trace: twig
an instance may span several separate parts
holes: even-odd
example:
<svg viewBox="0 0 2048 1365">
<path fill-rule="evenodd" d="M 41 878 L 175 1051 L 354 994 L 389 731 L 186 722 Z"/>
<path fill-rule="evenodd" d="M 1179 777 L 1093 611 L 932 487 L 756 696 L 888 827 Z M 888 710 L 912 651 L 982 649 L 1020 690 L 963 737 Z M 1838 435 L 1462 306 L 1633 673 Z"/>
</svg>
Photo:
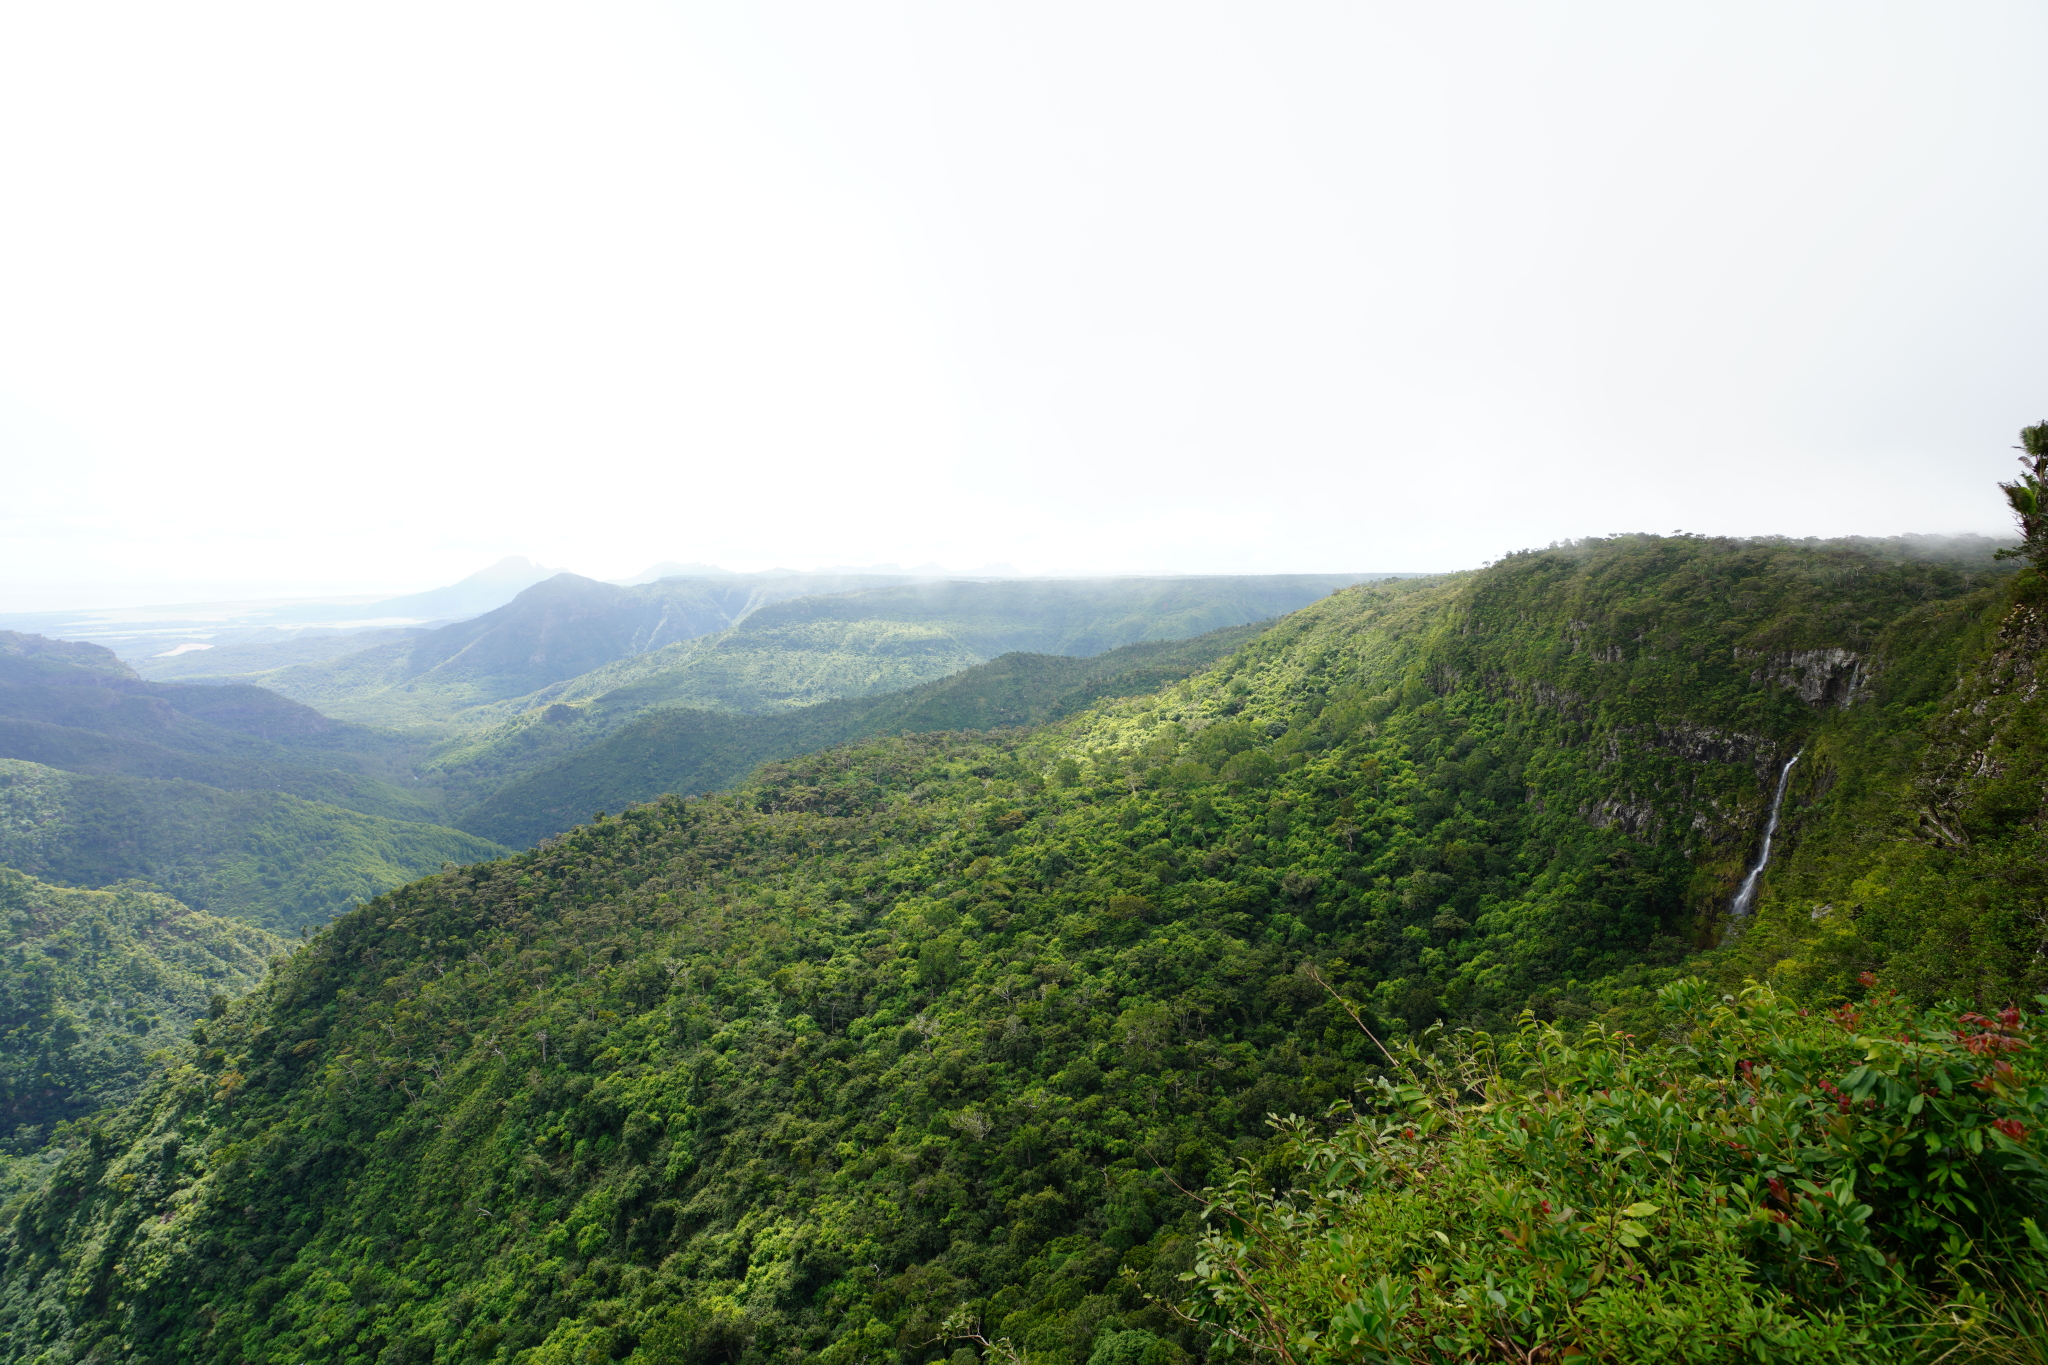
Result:
<svg viewBox="0 0 2048 1365">
<path fill-rule="evenodd" d="M 1369 1038 L 1391 1065 L 1406 1070 L 1405 1065 L 1395 1058 L 1380 1039 L 1366 1026 L 1358 1009 L 1336 991 L 1321 974 L 1319 968 L 1310 963 L 1305 973 L 1309 978 L 1328 992 L 1353 1020 L 1355 1025 Z"/>
</svg>

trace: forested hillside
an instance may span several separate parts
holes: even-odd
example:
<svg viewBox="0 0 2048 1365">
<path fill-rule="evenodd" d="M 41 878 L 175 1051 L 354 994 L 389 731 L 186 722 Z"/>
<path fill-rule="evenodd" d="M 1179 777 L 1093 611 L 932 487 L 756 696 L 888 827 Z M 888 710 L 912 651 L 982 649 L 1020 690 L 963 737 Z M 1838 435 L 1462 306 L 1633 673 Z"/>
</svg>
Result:
<svg viewBox="0 0 2048 1365">
<path fill-rule="evenodd" d="M 340 722 L 264 689 L 247 685 L 201 686 L 144 681 L 111 652 L 99 646 L 0 631 L 0 756 L 83 773 L 191 781 L 231 791 L 275 790 L 392 819 L 429 820 L 438 813 L 438 798 L 410 789 L 410 767 L 419 746 L 364 727 Z"/>
<path fill-rule="evenodd" d="M 250 989 L 285 943 L 257 927 L 197 913 L 161 894 L 133 885 L 91 891 L 55 887 L 0 867 L 0 1010 L 4 1010 L 4 1031 L 0 1031 L 0 1150 L 13 1157 L 35 1151 L 56 1124 L 129 1101 L 153 1071 L 149 1056 L 182 1044 L 194 1020 Z"/>
<path fill-rule="evenodd" d="M 626 721 L 593 709 L 551 706 L 438 755 L 427 767 L 457 806 L 451 822 L 482 836 L 518 848 L 578 823 L 595 811 L 648 800 L 669 792 L 698 793 L 728 788 L 765 760 L 789 758 L 875 733 L 989 729 L 1042 723 L 1107 696 L 1136 695 L 1188 676 L 1262 630 L 1253 624 L 1215 631 L 1187 640 L 1131 645 L 1089 657 L 1016 653 L 904 691 L 754 715 L 663 706 Z"/>
<path fill-rule="evenodd" d="M 136 878 L 157 885 L 197 910 L 282 930 L 323 922 L 337 912 L 451 862 L 473 862 L 502 852 L 498 845 L 440 824 L 441 794 L 419 783 L 410 770 L 421 749 L 412 742 L 340 721 L 252 685 L 205 686 L 143 681 L 106 648 L 0 631 L 0 866 L 84 888 Z"/>
<path fill-rule="evenodd" d="M 1348 589 L 1306 608 L 1189 679 L 1033 729 L 879 737 L 767 767 L 726 796 L 643 804 L 497 862 L 438 873 L 341 917 L 218 1021 L 134 1105 L 100 1118 L 6 1226 L 0 1304 L 8 1360 L 936 1361 L 1026 1357 L 1036 1365 L 1160 1365 L 1217 1351 L 1225 1328 L 1301 1359 L 1927 1359 L 2040 1256 L 2042 1089 L 2028 1031 L 2043 942 L 2022 860 L 2042 806 L 2027 765 L 2043 704 L 2026 685 L 2039 580 L 1840 546 L 1633 536 L 1519 555 L 1467 576 Z M 1307 1227 L 1264 1193 L 1306 1179 L 1333 1218 L 1348 1168 L 1410 1200 L 1290 1261 L 1233 1264 L 1230 1245 L 1201 1241 L 1202 1188 L 1239 1178 L 1242 1226 Z M 1780 771 L 1798 753 L 1783 842 L 1754 921 L 1726 918 Z M 1759 995 L 1722 1020 L 1715 994 L 1745 973 L 1775 973 L 1808 996 L 1794 1008 Z M 1375 1122 L 1276 1138 L 1268 1116 L 1319 1115 L 1350 1103 Z M 1568 1032 L 1450 1043 L 1433 1025 L 1513 1029 L 1523 1010 Z M 1610 1024 L 1694 1051 L 1643 1058 Z M 1582 1172 L 1571 1124 L 1615 1151 Z M 1982 1012 L 1917 1014 L 1948 991 Z"/>
<path fill-rule="evenodd" d="M 1290 612 L 1365 575 L 1276 575 L 1172 579 L 1040 580 L 929 583 L 798 598 L 764 608 L 730 631 L 636 655 L 534 694 L 533 702 L 587 703 L 600 713 L 633 714 L 655 707 L 682 706 L 754 713 L 807 706 L 839 697 L 876 695 L 943 677 L 1012 651 L 1088 657 L 1130 642 L 1175 640 Z"/>
<path fill-rule="evenodd" d="M 1111 672 L 1129 692 L 1213 658 L 1221 642 L 1182 652 L 1171 641 L 1204 622 L 1305 601 L 1343 578 L 909 584 L 858 575 L 771 574 L 669 579 L 628 589 L 561 574 L 524 591 L 510 605 L 440 631 L 410 632 L 374 650 L 271 675 L 341 709 L 405 722 L 515 695 L 500 724 L 450 740 L 430 763 L 421 729 L 379 730 L 332 718 L 264 687 L 218 678 L 209 683 L 147 682 L 105 648 L 0 631 L 0 762 L 15 759 L 0 775 L 0 862 L 82 886 L 145 877 L 201 909 L 283 928 L 309 924 L 450 861 L 471 862 L 500 852 L 492 836 L 529 842 L 600 809 L 675 789 L 726 787 L 755 765 L 887 728 L 925 729 L 1037 721 Z M 624 665 L 645 665 L 646 682 L 675 674 L 662 641 L 698 637 L 782 603 L 863 634 L 864 644 L 821 652 L 792 648 L 774 617 L 755 634 L 728 630 L 712 638 L 718 660 L 772 660 L 768 673 L 799 669 L 818 696 L 867 692 L 892 630 L 953 632 L 940 655 L 886 665 L 912 678 L 948 673 L 1012 638 L 1089 651 L 1121 637 L 1164 635 L 1148 675 L 1137 657 L 1100 664 L 1062 656 L 921 692 L 790 711 L 783 719 L 668 711 L 669 695 L 579 697 L 577 705 L 528 706 L 536 683 L 567 678 L 566 687 Z M 653 707 L 647 725 L 604 742 Z"/>
<path fill-rule="evenodd" d="M 151 882 L 196 909 L 285 932 L 320 924 L 353 905 L 451 862 L 473 862 L 505 851 L 489 841 L 443 826 L 381 818 L 272 791 L 225 791 L 193 782 L 79 774 L 16 760 L 0 759 L 0 865 L 73 886 L 96 886 L 131 878 Z"/>
</svg>

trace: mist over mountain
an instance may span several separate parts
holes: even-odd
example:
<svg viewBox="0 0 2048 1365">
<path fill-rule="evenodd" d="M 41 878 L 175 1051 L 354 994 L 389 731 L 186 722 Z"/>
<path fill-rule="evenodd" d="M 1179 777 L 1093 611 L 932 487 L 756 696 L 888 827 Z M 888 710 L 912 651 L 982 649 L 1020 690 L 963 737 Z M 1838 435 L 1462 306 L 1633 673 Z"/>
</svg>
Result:
<svg viewBox="0 0 2048 1365">
<path fill-rule="evenodd" d="M 384 599 L 345 611 L 336 609 L 328 619 L 362 619 L 407 618 L 425 621 L 463 619 L 505 604 L 524 589 L 564 571 L 540 566 L 524 556 L 509 556 L 453 584 L 419 593 Z M 324 618 L 316 609 L 306 608 L 294 613 L 290 620 L 310 622 Z"/>
<path fill-rule="evenodd" d="M 630 588 L 564 573 L 522 591 L 507 605 L 468 620 L 316 664 L 291 666 L 250 675 L 269 687 L 339 714 L 387 724 L 444 724 L 470 708 L 525 695 L 608 664 L 726 628 L 768 603 L 809 593 L 852 590 L 892 580 L 839 576 L 734 575 L 705 579 L 670 577 Z"/>
<path fill-rule="evenodd" d="M 227 647 L 278 645 L 296 650 L 299 661 L 380 642 L 365 636 L 390 634 L 392 628 L 465 618 L 507 603 L 522 589 L 557 573 L 521 556 L 510 556 L 452 585 L 397 597 L 363 594 L 306 599 L 273 599 L 0 614 L 0 629 L 106 645 L 138 665 L 151 666 L 182 645 L 188 653 Z"/>
<path fill-rule="evenodd" d="M 1135 640 L 1182 637 L 1291 610 L 1364 575 L 1301 575 L 1260 578 L 956 581 L 927 582 L 875 576 L 771 573 L 669 578 L 627 588 L 564 573 L 528 589 L 507 606 L 467 621 L 322 662 L 241 675 L 333 714 L 366 723 L 409 725 L 437 733 L 499 723 L 535 706 L 607 696 L 613 712 L 682 704 L 748 711 L 889 691 L 944 676 L 1016 649 L 1089 655 Z M 180 659 L 180 677 L 222 679 Z"/>
<path fill-rule="evenodd" d="M 0 1365 L 2048 1365 L 2048 333 L 2046 7 L 2038 4 L 952 4 L 262 5 L 0 4 Z"/>
<path fill-rule="evenodd" d="M 623 586 L 637 586 L 653 582 L 666 577 L 711 577 L 730 576 L 730 571 L 708 564 L 664 561 L 651 566 L 634 577 L 614 581 Z"/>
<path fill-rule="evenodd" d="M 451 867 L 367 903 L 281 960 L 129 1103 L 59 1144 L 0 1226 L 0 1358 L 954 1361 L 966 1347 L 1047 1365 L 1171 1365 L 1221 1357 L 1219 1341 L 1345 1326 L 1317 1365 L 1425 1357 L 1435 1340 L 1588 1343 L 1591 1359 L 1637 1362 L 1678 1323 L 1703 1361 L 1926 1359 L 1996 1341 L 1945 1309 L 1964 1290 L 2014 1312 L 2006 1275 L 2041 1278 L 2048 1101 L 2032 1006 L 2047 991 L 2041 575 L 1925 544 L 1628 536 L 1524 552 L 1483 570 L 1319 596 L 1273 623 L 1089 658 L 1015 654 L 884 697 L 752 713 L 659 705 L 604 728 L 606 691 L 444 750 L 510 839 L 558 829 L 526 853 Z M 981 619 L 961 606 L 1034 603 L 1015 628 L 1099 640 L 1125 618 L 1039 602 L 909 586 L 794 600 L 753 613 L 774 628 Z M 525 666 L 506 640 L 553 646 L 574 666 L 629 590 L 558 578 L 462 640 L 484 677 Z M 1924 1228 L 1931 1168 L 1968 1196 L 1939 1218 L 2002 1268 L 1958 1269 Z M 547 764 L 513 762 L 521 737 L 574 736 Z M 1340 1278 L 1346 1247 L 1372 1256 L 1377 1290 Z M 1189 1190 L 1265 1240 L 1234 1242 Z M 1502 1317 L 1485 1285 L 1543 1309 Z"/>
</svg>

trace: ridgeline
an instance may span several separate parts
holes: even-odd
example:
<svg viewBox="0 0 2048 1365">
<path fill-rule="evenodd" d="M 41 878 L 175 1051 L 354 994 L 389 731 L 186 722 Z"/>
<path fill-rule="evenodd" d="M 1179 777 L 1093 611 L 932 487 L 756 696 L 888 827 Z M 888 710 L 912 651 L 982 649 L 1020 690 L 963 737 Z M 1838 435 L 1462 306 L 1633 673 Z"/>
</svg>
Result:
<svg viewBox="0 0 2048 1365">
<path fill-rule="evenodd" d="M 725 795 L 641 803 L 509 857 L 416 880 L 334 921 L 170 1059 L 135 1102 L 74 1127 L 55 1173 L 12 1204 L 0 1249 L 0 1360 L 682 1362 L 1028 1360 L 1034 1365 L 1173 1365 L 1241 1339 L 1297 1359 L 1932 1359 L 1960 1339 L 1979 1359 L 2043 1274 L 2041 1116 L 2048 1111 L 2027 998 L 2044 989 L 2039 578 L 1865 545 L 1625 537 L 1515 555 L 1475 574 L 1348 588 L 1289 616 L 1188 678 L 1030 727 L 870 737 L 766 765 Z M 1727 916 L 1785 760 L 1801 752 L 1755 916 Z M 1238 1218 L 1205 1238 L 1203 1188 L 1221 1189 Z"/>
</svg>

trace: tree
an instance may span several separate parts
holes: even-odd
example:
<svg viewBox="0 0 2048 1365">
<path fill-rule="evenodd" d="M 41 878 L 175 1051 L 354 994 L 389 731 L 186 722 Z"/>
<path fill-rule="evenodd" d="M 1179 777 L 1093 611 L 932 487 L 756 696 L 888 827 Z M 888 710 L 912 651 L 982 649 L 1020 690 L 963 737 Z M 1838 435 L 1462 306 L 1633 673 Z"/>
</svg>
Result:
<svg viewBox="0 0 2048 1365">
<path fill-rule="evenodd" d="M 2022 429 L 2019 462 L 2023 470 L 2019 479 L 1999 485 L 2016 516 L 2023 542 L 2017 547 L 1999 552 L 2001 558 L 2026 557 L 2039 568 L 2048 569 L 2048 420 Z"/>
</svg>

